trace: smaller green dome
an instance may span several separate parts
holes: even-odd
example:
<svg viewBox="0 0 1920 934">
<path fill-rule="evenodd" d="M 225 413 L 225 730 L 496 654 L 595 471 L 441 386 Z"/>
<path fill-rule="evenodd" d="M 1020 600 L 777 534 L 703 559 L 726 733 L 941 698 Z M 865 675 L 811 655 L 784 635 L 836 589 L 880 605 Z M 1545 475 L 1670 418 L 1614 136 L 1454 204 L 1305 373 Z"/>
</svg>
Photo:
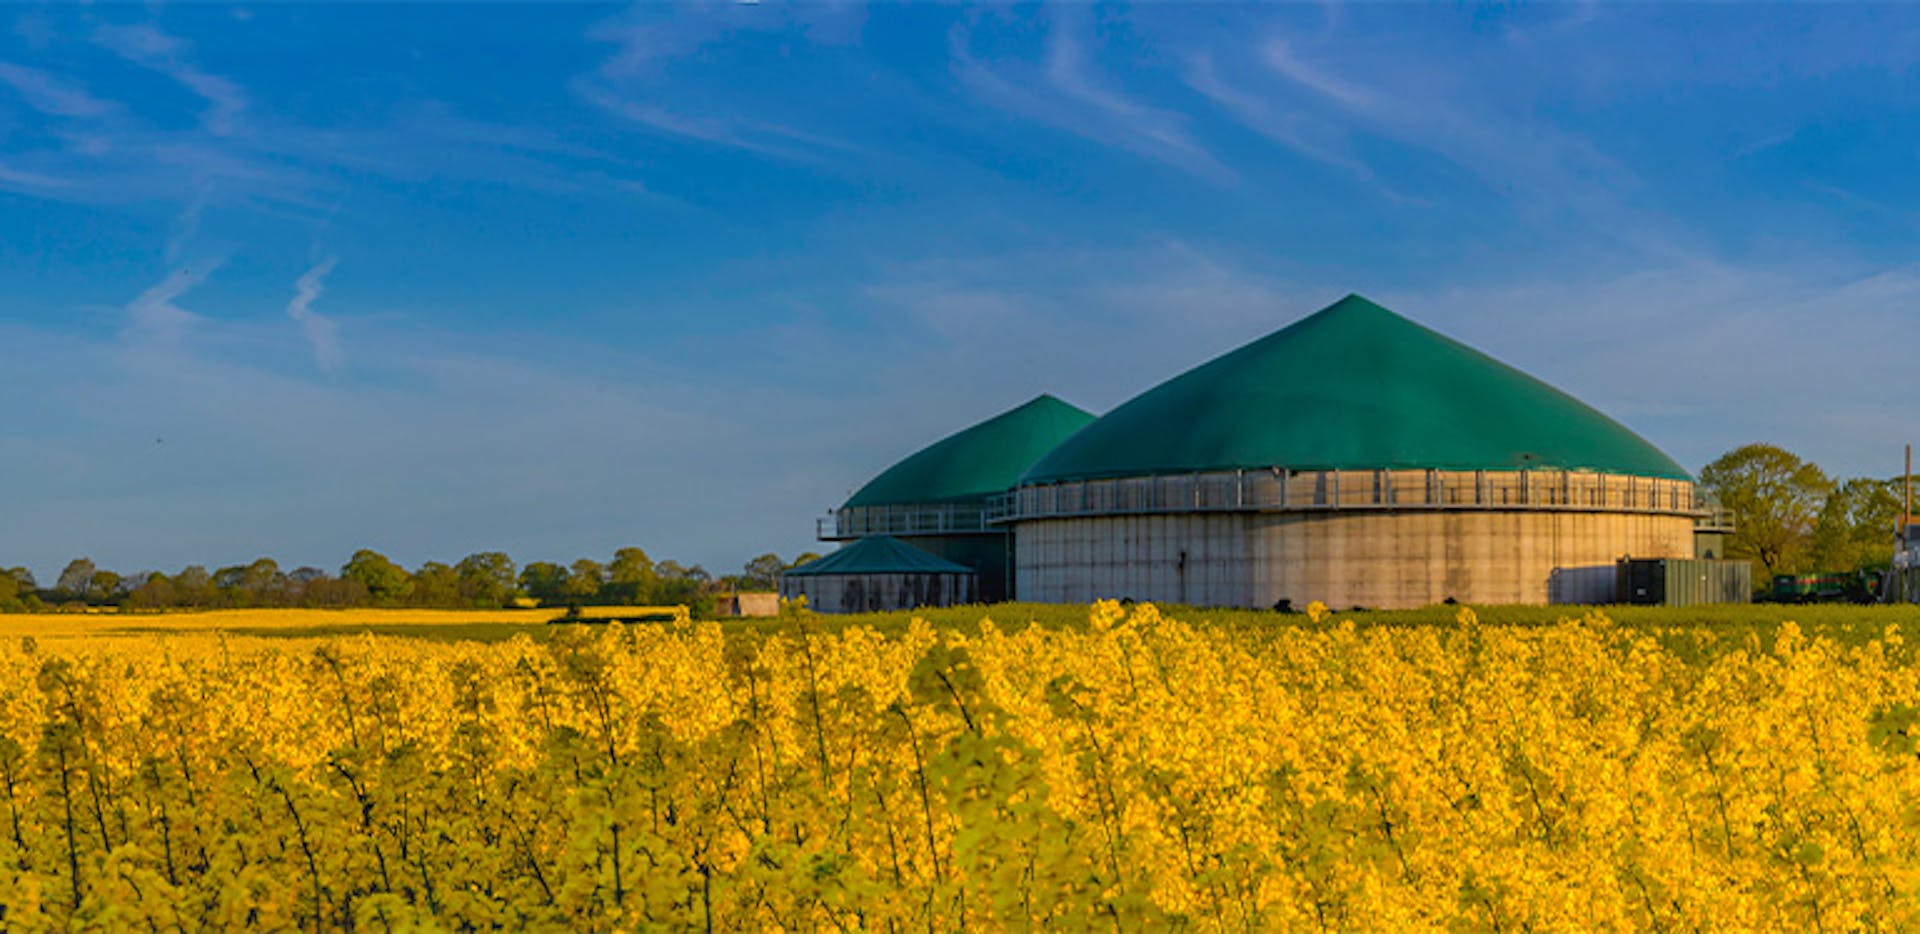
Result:
<svg viewBox="0 0 1920 934">
<path fill-rule="evenodd" d="M 976 574 L 973 569 L 944 559 L 889 536 L 879 535 L 863 538 L 832 553 L 785 572 L 784 576 L 795 577 L 872 574 Z"/>
<path fill-rule="evenodd" d="M 985 498 L 1009 491 L 1027 469 L 1051 449 L 1095 418 L 1089 413 L 1049 395 L 1042 395 L 1012 410 L 954 434 L 911 455 L 868 482 L 844 504 L 849 507 L 943 503 Z"/>
<path fill-rule="evenodd" d="M 1052 450 L 1026 473 L 1021 484 L 1270 467 L 1306 470 L 1394 469 L 1505 470 L 1553 468 L 1686 480 L 1691 478 L 1675 461 L 1625 427 L 1558 389 L 1353 294 L 1317 313 L 1162 383 L 1113 410 Z"/>
</svg>

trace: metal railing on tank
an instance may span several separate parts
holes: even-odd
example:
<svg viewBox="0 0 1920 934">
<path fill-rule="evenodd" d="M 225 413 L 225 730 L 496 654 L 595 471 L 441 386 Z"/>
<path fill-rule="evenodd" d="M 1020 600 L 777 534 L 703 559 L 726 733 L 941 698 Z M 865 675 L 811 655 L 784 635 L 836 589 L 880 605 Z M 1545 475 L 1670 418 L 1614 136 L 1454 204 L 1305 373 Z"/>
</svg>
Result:
<svg viewBox="0 0 1920 934">
<path fill-rule="evenodd" d="M 1702 531 L 1717 531 L 1731 533 L 1735 527 L 1735 521 L 1732 513 L 1710 500 L 1701 498 L 1701 515 L 1696 521 L 1696 527 Z"/>
<path fill-rule="evenodd" d="M 1295 470 L 1274 468 L 1062 482 L 1025 487 L 989 501 L 985 518 L 990 525 L 1031 518 L 1122 514 L 1368 510 L 1545 510 L 1683 515 L 1711 521 L 1713 513 L 1694 485 L 1688 481 L 1589 472 L 1536 469 L 1509 471 L 1389 470 Z"/>
<path fill-rule="evenodd" d="M 1002 530 L 989 525 L 990 504 L 972 503 L 898 505 L 841 508 L 819 518 L 816 524 L 817 539 L 825 541 L 853 540 L 873 535 L 890 535 L 899 536 L 998 533 Z"/>
</svg>

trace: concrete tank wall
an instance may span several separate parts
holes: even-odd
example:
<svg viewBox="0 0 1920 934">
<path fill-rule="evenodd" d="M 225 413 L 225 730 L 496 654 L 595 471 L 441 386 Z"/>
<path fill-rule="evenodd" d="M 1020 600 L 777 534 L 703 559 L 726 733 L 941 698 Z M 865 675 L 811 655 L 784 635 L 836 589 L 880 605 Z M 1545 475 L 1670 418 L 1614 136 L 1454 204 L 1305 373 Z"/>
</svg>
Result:
<svg viewBox="0 0 1920 934">
<path fill-rule="evenodd" d="M 780 586 L 780 596 L 787 598 L 806 596 L 810 610 L 827 613 L 861 613 L 961 605 L 977 602 L 977 580 L 974 574 L 914 574 L 894 573 L 890 574 L 813 575 L 784 577 Z"/>
<path fill-rule="evenodd" d="M 1316 599 L 1334 607 L 1407 608 L 1453 600 L 1483 604 L 1543 604 L 1554 598 L 1574 603 L 1603 600 L 1600 571 L 1624 556 L 1690 558 L 1694 554 L 1692 517 L 1671 514 L 1475 509 L 1454 511 L 1389 511 L 1124 515 L 1022 520 L 1014 525 L 1015 597 L 1023 601 L 1080 603 L 1109 597 L 1206 606 L 1270 607 L 1286 599 L 1297 609 Z"/>
</svg>

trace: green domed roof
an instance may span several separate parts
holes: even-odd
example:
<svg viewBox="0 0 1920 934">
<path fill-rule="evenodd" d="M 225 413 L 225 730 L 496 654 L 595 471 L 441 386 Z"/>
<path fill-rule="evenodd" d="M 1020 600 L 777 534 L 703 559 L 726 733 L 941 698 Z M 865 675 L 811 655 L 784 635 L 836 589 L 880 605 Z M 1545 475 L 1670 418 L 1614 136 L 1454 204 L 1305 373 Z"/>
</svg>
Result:
<svg viewBox="0 0 1920 934">
<path fill-rule="evenodd" d="M 871 574 L 976 574 L 973 569 L 941 558 L 890 536 L 877 535 L 863 538 L 828 555 L 784 572 L 787 577 Z"/>
<path fill-rule="evenodd" d="M 1022 484 L 1098 478 L 1247 468 L 1500 470 L 1558 468 L 1688 480 L 1686 470 L 1632 431 L 1557 389 L 1358 296 L 1350 295 L 1314 315 L 1182 374 L 1130 400 L 1059 445 L 1022 477 Z"/>
<path fill-rule="evenodd" d="M 1095 418 L 1089 413 L 1049 395 L 1043 395 L 1019 407 L 943 439 L 902 460 L 866 484 L 844 504 L 848 507 L 937 503 L 983 498 L 1006 492 L 1036 460 Z"/>
</svg>

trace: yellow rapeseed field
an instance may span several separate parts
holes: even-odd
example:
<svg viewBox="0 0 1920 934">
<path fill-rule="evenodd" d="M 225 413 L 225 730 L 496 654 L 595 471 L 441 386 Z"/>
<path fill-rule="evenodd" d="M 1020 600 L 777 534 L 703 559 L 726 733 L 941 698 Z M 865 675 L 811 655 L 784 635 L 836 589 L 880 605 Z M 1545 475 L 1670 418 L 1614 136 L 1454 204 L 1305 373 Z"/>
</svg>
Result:
<svg viewBox="0 0 1920 934">
<path fill-rule="evenodd" d="M 365 633 L 448 639 L 500 639 L 522 633 L 539 634 L 567 612 L 559 609 L 410 609 L 354 608 L 348 609 L 252 608 L 187 612 L 143 613 L 70 613 L 0 614 L 0 638 L 29 637 L 38 640 L 84 639 L 92 641 L 127 639 L 144 643 L 152 637 L 198 634 L 257 635 L 291 638 L 308 637 L 321 638 Z M 588 622 L 610 618 L 686 618 L 686 606 L 594 606 L 575 611 L 578 618 Z"/>
<path fill-rule="evenodd" d="M 935 930 L 1031 927 L 1239 930 L 1909 930 L 1920 926 L 1920 671 L 1896 627 L 1845 645 L 1787 623 L 1767 637 L 1712 629 L 1655 633 L 1594 615 L 1538 626 L 1484 624 L 1468 609 L 1449 625 L 1356 625 L 1338 616 L 1268 628 L 1190 623 L 1106 602 L 1082 624 L 840 626 L 798 616 L 763 623 L 548 627 L 549 638 L 475 642 L 360 635 L 282 639 L 208 632 L 0 639 L 0 922 L 8 929 L 284 930 L 364 928 Z"/>
</svg>

